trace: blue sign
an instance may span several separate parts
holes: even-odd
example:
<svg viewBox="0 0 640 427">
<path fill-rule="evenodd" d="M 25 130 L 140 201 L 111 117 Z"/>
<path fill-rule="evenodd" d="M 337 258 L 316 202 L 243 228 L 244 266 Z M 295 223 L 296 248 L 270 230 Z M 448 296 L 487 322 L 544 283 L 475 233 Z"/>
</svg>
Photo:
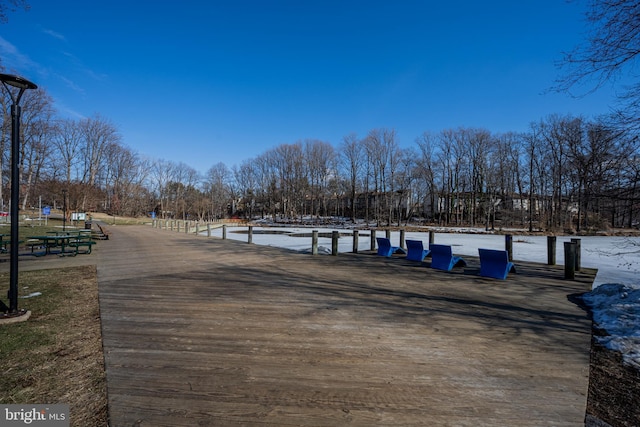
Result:
<svg viewBox="0 0 640 427">
<path fill-rule="evenodd" d="M 51 214 L 50 207 L 46 206 L 48 207 L 43 207 L 42 210 L 42 214 L 46 216 L 49 216 Z"/>
</svg>

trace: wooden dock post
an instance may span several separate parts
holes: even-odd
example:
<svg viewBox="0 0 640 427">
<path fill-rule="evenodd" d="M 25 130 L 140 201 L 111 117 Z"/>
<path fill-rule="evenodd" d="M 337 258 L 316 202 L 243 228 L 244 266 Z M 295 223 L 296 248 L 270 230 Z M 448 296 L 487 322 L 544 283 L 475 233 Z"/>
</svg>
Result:
<svg viewBox="0 0 640 427">
<path fill-rule="evenodd" d="M 564 268 L 565 274 L 564 278 L 568 280 L 575 280 L 576 250 L 576 243 L 572 242 L 564 242 Z"/>
<path fill-rule="evenodd" d="M 207 237 L 211 237 L 211 223 L 209 223 L 211 222 L 207 223 Z"/>
<path fill-rule="evenodd" d="M 359 234 L 359 231 L 357 230 L 353 230 L 353 247 L 352 252 L 354 253 L 358 253 Z"/>
<path fill-rule="evenodd" d="M 225 240 L 226 240 L 227 236 L 227 225 L 225 224 L 223 224 L 222 229 L 222 239 Z"/>
<path fill-rule="evenodd" d="M 550 265 L 556 265 L 556 240 L 557 242 L 556 236 L 547 236 L 547 256 L 548 260 L 547 264 Z"/>
<path fill-rule="evenodd" d="M 375 251 L 376 249 L 376 231 L 375 229 L 371 229 L 370 232 L 370 249 L 371 251 Z"/>
<path fill-rule="evenodd" d="M 337 231 L 332 231 L 332 254 L 333 256 L 337 256 L 338 252 L 338 246 L 339 232 Z"/>
<path fill-rule="evenodd" d="M 575 270 L 580 272 L 581 268 L 581 239 L 579 238 L 573 238 L 572 237 L 571 242 L 576 244 L 575 252 Z"/>
<path fill-rule="evenodd" d="M 435 232 L 432 230 L 430 230 L 429 233 L 429 246 L 435 242 Z"/>
<path fill-rule="evenodd" d="M 513 261 L 513 239 L 511 234 L 506 234 L 505 237 L 505 251 L 506 249 L 508 255 L 508 259 L 510 262 Z"/>
<path fill-rule="evenodd" d="M 249 225 L 248 228 L 248 243 L 250 244 L 252 243 L 253 231 L 253 226 Z"/>
<path fill-rule="evenodd" d="M 317 255 L 318 253 L 318 230 L 313 230 L 312 233 L 312 255 Z"/>
<path fill-rule="evenodd" d="M 399 246 L 403 249 L 405 249 L 405 229 L 401 229 L 400 231 Z"/>
</svg>

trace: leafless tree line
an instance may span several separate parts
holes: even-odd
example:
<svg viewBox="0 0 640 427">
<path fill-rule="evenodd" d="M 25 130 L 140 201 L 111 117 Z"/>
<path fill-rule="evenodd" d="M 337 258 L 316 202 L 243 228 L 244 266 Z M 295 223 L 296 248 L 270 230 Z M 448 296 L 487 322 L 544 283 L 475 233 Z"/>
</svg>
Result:
<svg viewBox="0 0 640 427">
<path fill-rule="evenodd" d="M 447 129 L 437 133 L 423 133 L 408 149 L 400 146 L 394 129 L 373 129 L 366 136 L 346 135 L 338 146 L 312 139 L 276 146 L 231 168 L 221 163 L 215 164 L 203 175 L 184 163 L 144 158 L 124 145 L 116 126 L 100 115 L 75 120 L 58 118 L 51 99 L 43 89 L 24 93 L 20 145 L 21 210 L 42 204 L 60 207 L 65 189 L 69 209 L 84 211 L 103 211 L 118 215 L 155 215 L 185 219 L 212 219 L 233 216 L 294 220 L 316 220 L 332 216 L 379 224 L 400 225 L 414 219 L 448 225 L 521 226 L 533 228 L 592 228 L 632 226 L 638 218 L 640 164 L 636 134 L 622 132 L 602 121 L 592 121 L 570 116 L 550 116 L 532 124 L 526 133 L 493 134 L 485 129 L 465 128 Z M 10 99 L 3 95 L 0 140 L 2 183 L 0 187 L 0 208 L 8 209 L 10 169 Z"/>
<path fill-rule="evenodd" d="M 21 103 L 22 107 L 19 154 L 20 194 L 20 208 L 37 207 L 39 203 L 59 207 L 63 205 L 63 189 L 67 194 L 67 202 L 69 209 L 85 211 L 90 210 L 100 210 L 131 213 L 146 210 L 149 204 L 153 203 L 150 192 L 146 190 L 146 163 L 134 152 L 123 145 L 117 129 L 109 120 L 99 116 L 75 120 L 58 118 L 51 98 L 43 89 L 25 92 Z M 0 168 L 2 172 L 2 184 L 0 188 L 0 209 L 7 210 L 9 201 L 11 137 L 10 97 L 4 93 L 0 100 L 2 108 L 2 119 L 0 131 Z"/>
<path fill-rule="evenodd" d="M 497 220 L 501 225 L 551 229 L 566 228 L 574 229 L 631 226 L 638 216 L 637 178 L 640 165 L 635 138 L 608 127 L 604 124 L 569 116 L 550 116 L 531 125 L 530 131 L 523 133 L 493 134 L 484 129 L 461 128 L 444 130 L 436 134 L 424 133 L 408 148 L 400 148 L 393 129 L 374 129 L 362 138 L 348 134 L 337 149 L 324 142 L 312 140 L 277 147 L 243 163 L 229 174 L 228 187 L 238 203 L 233 210 L 251 217 L 283 218 L 287 221 L 334 215 L 381 224 L 405 224 L 411 219 L 450 225 L 494 226 Z"/>
</svg>

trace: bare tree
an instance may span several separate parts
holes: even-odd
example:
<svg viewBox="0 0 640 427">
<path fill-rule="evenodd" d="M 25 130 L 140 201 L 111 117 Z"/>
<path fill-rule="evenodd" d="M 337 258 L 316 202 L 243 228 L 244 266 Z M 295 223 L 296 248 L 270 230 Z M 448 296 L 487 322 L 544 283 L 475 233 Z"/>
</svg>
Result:
<svg viewBox="0 0 640 427">
<path fill-rule="evenodd" d="M 143 184 L 147 180 L 148 170 L 148 162 L 142 161 L 136 153 L 121 145 L 113 143 L 105 148 L 103 174 L 104 188 L 107 195 L 107 209 L 117 215 L 124 215 L 135 216 L 148 213 L 154 207 L 142 205 L 141 201 L 145 199 L 149 192 L 142 190 Z M 82 210 L 95 209 L 95 201 L 84 196 Z"/>
<path fill-rule="evenodd" d="M 159 214 L 161 218 L 166 218 L 175 215 L 175 212 L 169 212 L 169 186 L 170 182 L 174 181 L 175 165 L 169 161 L 160 159 L 161 160 L 156 160 L 151 163 L 149 181 L 150 181 L 150 185 L 159 201 L 158 206 L 154 209 L 159 210 Z"/>
<path fill-rule="evenodd" d="M 255 206 L 258 201 L 258 196 L 262 189 L 259 185 L 259 174 L 256 159 L 250 159 L 242 162 L 239 167 L 234 165 L 232 171 L 237 194 L 242 202 L 239 210 L 244 214 L 246 218 L 253 218 Z"/>
<path fill-rule="evenodd" d="M 0 23 L 4 23 L 8 22 L 8 14 L 15 12 L 19 9 L 28 10 L 31 8 L 26 0 L 2 0 L 0 3 Z"/>
<path fill-rule="evenodd" d="M 53 133 L 52 118 L 54 113 L 52 98 L 41 89 L 34 91 L 28 91 L 23 98 L 26 113 L 22 115 L 21 140 L 19 162 L 19 174 L 20 182 L 23 188 L 21 192 L 22 200 L 22 209 L 26 209 L 30 197 L 34 188 L 40 179 L 44 167 L 49 158 L 50 145 L 49 141 Z"/>
<path fill-rule="evenodd" d="M 211 167 L 210 167 L 205 176 L 204 185 L 204 191 L 208 196 L 210 204 L 209 209 L 210 217 L 218 219 L 220 218 L 224 218 L 227 213 L 227 206 L 230 201 L 230 190 L 229 181 L 231 177 L 231 173 L 224 163 L 218 163 Z"/>
<path fill-rule="evenodd" d="M 572 51 L 565 54 L 561 66 L 564 72 L 558 80 L 557 89 L 568 91 L 582 85 L 588 88 L 588 92 L 595 90 L 607 83 L 614 83 L 621 78 L 625 85 L 621 96 L 622 106 L 618 110 L 618 117 L 625 126 L 640 127 L 640 82 L 638 82 L 638 55 L 640 51 L 640 3 L 636 0 L 591 0 L 586 16 L 590 31 L 585 42 Z M 624 77 L 628 77 L 633 83 L 627 84 Z"/>
<path fill-rule="evenodd" d="M 347 180 L 349 183 L 349 192 L 350 214 L 353 223 L 356 219 L 356 214 L 358 182 L 362 175 L 363 153 L 362 143 L 360 142 L 355 134 L 351 134 L 344 137 L 341 144 L 340 151 L 341 164 L 346 175 Z"/>
<path fill-rule="evenodd" d="M 334 148 L 327 142 L 316 140 L 308 140 L 304 142 L 304 150 L 305 162 L 307 166 L 307 178 L 309 182 L 311 209 L 310 214 L 318 217 L 322 214 L 327 216 L 327 198 L 332 196 L 328 194 L 329 177 L 335 177 L 336 171 L 335 169 L 336 155 Z"/>
<path fill-rule="evenodd" d="M 84 166 L 83 169 L 84 174 L 82 182 L 90 186 L 96 185 L 98 177 L 104 165 L 104 153 L 107 147 L 111 144 L 121 144 L 121 138 L 115 126 L 108 120 L 97 115 L 93 117 L 81 120 L 79 124 L 82 134 L 84 144 L 82 149 Z"/>
<path fill-rule="evenodd" d="M 428 218 L 432 220 L 435 218 L 437 193 L 436 182 L 436 160 L 435 151 L 436 143 L 435 138 L 431 133 L 424 132 L 416 141 L 420 154 L 417 158 L 416 172 L 419 178 L 418 183 L 422 183 L 421 189 L 418 193 L 419 200 L 421 200 L 423 208 L 428 207 Z"/>
<path fill-rule="evenodd" d="M 51 142 L 59 158 L 59 162 L 63 167 L 63 177 L 67 184 L 71 182 L 73 175 L 74 167 L 79 164 L 83 138 L 78 124 L 75 120 L 65 119 L 57 122 Z"/>
</svg>

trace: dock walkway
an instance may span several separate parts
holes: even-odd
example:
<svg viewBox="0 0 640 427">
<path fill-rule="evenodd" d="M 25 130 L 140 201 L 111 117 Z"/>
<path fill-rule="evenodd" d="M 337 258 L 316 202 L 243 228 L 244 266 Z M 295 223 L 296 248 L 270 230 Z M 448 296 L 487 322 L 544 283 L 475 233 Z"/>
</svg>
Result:
<svg viewBox="0 0 640 427">
<path fill-rule="evenodd" d="M 110 426 L 340 426 L 583 426 L 588 384 L 591 321 L 571 296 L 590 290 L 595 271 L 581 272 L 575 281 L 562 280 L 563 268 L 517 262 L 518 273 L 503 281 L 477 277 L 479 261 L 466 257 L 469 267 L 451 272 L 429 270 L 427 260 L 421 264 L 394 257 L 390 259 L 366 254 L 349 254 L 313 256 L 282 249 L 177 233 L 144 226 L 111 227 L 111 240 L 100 242 L 92 256 L 98 264 L 99 294 L 108 387 Z"/>
</svg>

